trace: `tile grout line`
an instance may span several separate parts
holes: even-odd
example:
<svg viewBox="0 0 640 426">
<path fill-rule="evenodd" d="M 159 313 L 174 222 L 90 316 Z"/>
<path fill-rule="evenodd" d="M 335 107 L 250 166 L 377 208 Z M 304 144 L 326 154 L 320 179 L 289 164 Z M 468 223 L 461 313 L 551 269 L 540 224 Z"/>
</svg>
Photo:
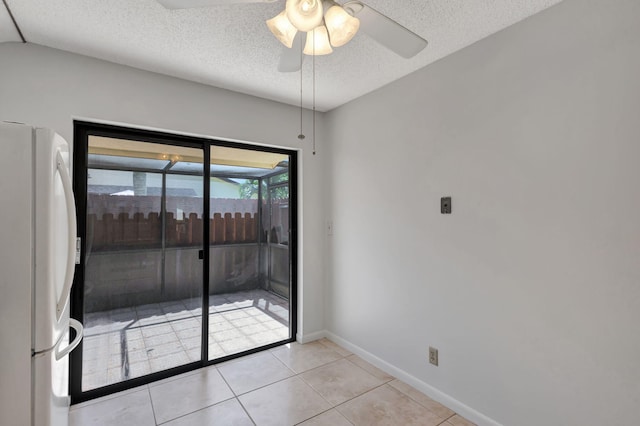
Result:
<svg viewBox="0 0 640 426">
<path fill-rule="evenodd" d="M 448 422 L 448 420 L 456 416 L 457 414 L 455 411 L 454 413 L 445 419 L 437 426 L 443 425 L 443 424 Z"/>
<path fill-rule="evenodd" d="M 440 418 L 437 414 L 406 393 L 390 385 L 391 382 L 398 379 L 393 376 L 389 375 L 392 378 L 364 392 L 335 405 L 332 404 L 321 395 L 320 395 L 325 401 L 331 405 L 332 407 L 316 415 L 299 423 L 299 424 L 312 418 L 316 417 L 329 411 L 335 408 L 344 418 L 344 415 L 337 408 L 353 400 L 377 389 L 385 385 L 388 385 L 412 401 Z M 374 377 L 374 375 L 356 364 L 347 359 L 349 357 L 355 354 L 343 355 L 341 354 L 329 346 L 325 345 L 319 340 L 318 341 L 322 346 L 339 354 L 343 358 L 332 361 L 297 374 L 296 377 L 311 371 L 319 369 L 338 362 L 338 361 L 345 360 L 366 373 Z M 439 426 L 443 424 L 458 413 L 454 413 L 437 424 Z M 301 376 L 300 379 L 318 393 L 316 389 Z"/>
<path fill-rule="evenodd" d="M 237 399 L 233 390 L 226 381 L 215 365 L 211 365 L 204 368 L 197 369 L 191 372 L 185 373 L 186 375 L 179 377 L 178 376 L 175 380 L 171 380 L 167 382 L 163 382 L 162 384 L 170 383 L 170 382 L 192 376 L 206 369 L 212 368 L 218 373 L 232 393 L 233 396 L 230 397 L 205 406 L 195 410 L 178 416 L 174 418 L 169 419 L 159 424 L 158 424 L 156 420 L 156 426 L 157 426 L 171 422 L 180 418 L 182 418 L 204 410 L 219 404 L 229 401 L 233 399 Z M 150 394 L 151 386 L 153 384 L 147 384 L 144 386 L 148 387 Z M 154 419 L 155 417 L 155 409 L 154 411 Z M 151 398 L 152 402 L 154 400 Z"/>
<path fill-rule="evenodd" d="M 406 393 L 392 385 L 389 385 L 393 388 L 409 398 L 411 400 L 418 404 L 432 413 L 437 416 L 440 417 L 440 416 L 428 407 L 424 405 L 419 401 L 407 393 Z M 444 417 L 442 421 L 437 426 L 441 425 L 457 414 L 456 412 L 452 410 L 448 407 L 432 399 L 435 402 L 439 404 L 453 412 L 454 413 L 448 416 L 449 417 Z M 406 383 L 397 378 L 395 378 L 386 383 L 390 384 L 393 381 L 397 380 L 402 383 Z M 412 387 L 412 388 L 431 399 L 431 398 L 426 395 L 418 390 Z M 407 385 L 411 387 L 408 383 Z"/>
<path fill-rule="evenodd" d="M 332 348 L 330 348 L 320 342 L 319 343 L 325 348 L 330 350 L 338 354 L 341 358 L 318 366 L 304 371 L 296 374 L 292 377 L 300 376 L 300 380 L 308 386 L 320 396 L 323 400 L 329 404 L 329 408 L 309 418 L 305 419 L 297 424 L 298 425 L 316 417 L 317 417 L 334 409 L 344 418 L 351 424 L 354 424 L 348 419 L 340 412 L 337 409 L 338 406 L 361 395 L 358 395 L 340 404 L 335 405 L 330 402 L 321 394 L 309 383 L 302 377 L 302 374 L 333 364 L 342 360 L 346 360 L 347 356 L 345 356 L 336 351 Z M 374 389 L 370 389 L 368 392 Z"/>
<path fill-rule="evenodd" d="M 338 354 L 341 358 L 298 373 L 297 373 L 289 367 L 269 350 L 268 352 L 286 368 L 294 374 L 292 375 L 275 381 L 240 394 L 236 394 L 232 387 L 228 383 L 221 370 L 219 372 L 235 396 L 235 397 L 253 422 L 253 419 L 248 412 L 242 403 L 239 397 L 270 386 L 284 381 L 293 378 L 300 376 L 305 373 L 325 366 L 338 361 L 342 359 L 346 359 L 346 356 L 341 355 L 336 351 L 323 345 L 326 348 Z M 303 422 L 322 414 L 336 407 L 328 401 L 314 388 L 310 385 L 301 377 L 298 378 L 308 386 L 323 400 L 329 404 L 330 408 L 302 421 Z"/>
<path fill-rule="evenodd" d="M 332 407 L 317 414 L 313 416 L 295 424 L 294 426 L 302 425 L 304 423 L 308 421 L 318 417 L 332 410 L 336 410 L 340 416 L 346 420 L 350 425 L 355 426 L 355 425 L 340 412 L 336 409 L 337 405 L 336 407 Z"/>
<path fill-rule="evenodd" d="M 217 368 L 216 369 L 223 380 L 234 396 L 233 398 L 235 399 L 242 408 L 253 424 L 256 425 L 256 423 L 244 405 L 240 400 L 238 396 L 235 391 L 228 382 L 221 371 Z"/>
<path fill-rule="evenodd" d="M 388 385 L 410 399 L 411 400 L 432 413 L 437 416 L 440 417 L 440 416 L 428 407 L 424 405 L 419 401 L 407 393 L 406 393 L 392 385 L 390 383 L 397 380 L 404 383 L 399 379 L 386 373 L 391 378 L 380 385 L 373 388 L 342 403 L 337 405 L 341 405 L 349 401 L 367 393 L 378 388 L 385 384 L 390 384 Z M 355 363 L 347 359 L 352 356 L 358 356 L 351 353 L 351 354 L 343 356 L 343 360 L 344 359 L 352 364 L 356 367 L 374 377 L 376 377 L 373 374 Z M 447 417 L 444 417 L 441 423 L 437 423 L 440 425 L 447 421 L 451 418 L 458 414 L 457 413 L 437 401 L 433 401 L 452 411 L 454 413 Z M 311 371 L 339 361 L 337 360 L 309 370 L 307 371 Z M 317 341 L 322 344 L 321 339 Z M 331 349 L 329 346 L 323 345 L 324 346 Z M 421 391 L 415 390 L 421 393 Z"/>
<path fill-rule="evenodd" d="M 401 394 L 417 404 L 421 407 L 436 415 L 435 413 L 406 394 L 390 385 L 388 384 L 394 380 L 398 380 L 395 378 L 379 385 L 349 399 L 339 404 L 335 405 L 332 409 L 336 409 L 342 416 L 346 418 L 338 409 L 339 407 L 344 405 L 352 401 L 357 398 L 361 397 L 382 387 L 388 385 L 392 388 L 401 393 Z M 450 418 L 456 415 L 455 412 L 454 414 L 446 418 L 435 426 L 439 426 L 446 422 Z M 324 412 L 329 411 L 328 409 Z M 349 421 L 349 419 L 346 420 Z"/>
<path fill-rule="evenodd" d="M 237 396 L 235 398 L 246 414 L 250 420 L 254 425 L 258 425 L 257 424 L 252 417 L 244 405 Z"/>
<path fill-rule="evenodd" d="M 287 377 L 256 388 L 243 393 L 237 393 L 230 385 L 227 379 L 217 365 L 208 366 L 214 368 L 220 375 L 224 382 L 231 391 L 233 396 L 169 420 L 162 424 L 187 416 L 225 402 L 235 399 L 253 424 L 257 424 L 240 400 L 240 396 L 250 393 L 289 379 L 300 376 L 300 380 L 318 395 L 323 400 L 328 404 L 328 408 L 296 424 L 303 423 L 311 419 L 315 418 L 335 409 L 341 417 L 351 424 L 354 424 L 340 412 L 339 408 L 353 400 L 376 390 L 386 385 L 394 389 L 407 398 L 435 415 L 438 415 L 409 394 L 389 384 L 396 380 L 403 382 L 389 374 L 390 379 L 385 380 L 377 377 L 372 373 L 348 359 L 350 357 L 355 355 L 351 353 L 344 354 L 325 344 L 318 342 L 321 347 L 338 355 L 338 358 L 298 373 L 294 371 L 277 356 L 273 353 L 279 350 L 285 349 L 285 345 L 262 352 L 265 356 L 268 352 L 274 358 L 278 360 L 278 364 L 285 368 L 292 375 Z M 334 404 L 327 400 L 324 396 L 302 377 L 305 374 L 337 363 L 342 360 L 345 360 L 363 372 L 382 381 L 379 385 L 373 387 L 338 404 Z M 152 383 L 144 385 L 150 402 L 154 419 L 154 423 L 158 425 L 155 409 L 151 392 Z M 449 425 L 448 420 L 459 414 L 450 410 L 454 413 L 441 420 L 437 425 Z M 229 365 L 242 361 L 243 358 L 232 359 Z M 188 376 L 197 373 L 200 369 L 193 372 L 187 373 Z M 303 346 L 294 341 L 294 345 Z M 175 377 L 175 381 L 184 377 Z M 260 356 L 259 352 L 254 356 Z"/>
<path fill-rule="evenodd" d="M 321 412 L 314 416 L 304 420 L 298 424 L 302 423 L 325 413 L 334 409 L 343 417 L 350 423 L 353 424 L 350 420 L 343 415 L 337 408 L 357 398 L 377 389 L 389 383 L 385 382 L 368 390 L 365 392 L 348 399 L 338 404 L 334 405 L 327 401 L 331 407 Z M 314 391 L 316 390 L 309 385 Z M 320 394 L 317 391 L 315 392 Z M 327 365 L 329 364 L 324 364 Z"/>
<path fill-rule="evenodd" d="M 149 400 L 151 406 L 154 423 L 156 425 L 158 425 L 155 409 L 153 402 L 153 398 L 151 397 L 151 393 L 150 388 L 147 383 L 147 385 L 145 385 L 147 392 L 147 393 Z"/>
<path fill-rule="evenodd" d="M 293 378 L 297 376 L 295 373 L 294 375 L 283 378 L 267 384 L 265 385 L 260 386 L 245 392 L 237 394 L 236 395 L 232 388 L 232 390 L 238 399 L 241 396 L 243 396 L 253 392 L 264 388 L 284 381 Z"/>
<path fill-rule="evenodd" d="M 198 409 L 191 412 L 180 415 L 174 418 L 169 419 L 159 424 L 157 422 L 156 425 L 157 426 L 163 425 L 181 418 L 183 418 L 196 413 L 226 402 L 231 401 L 229 400 L 237 399 L 236 397 L 232 396 L 232 397 L 225 399 Z"/>
</svg>

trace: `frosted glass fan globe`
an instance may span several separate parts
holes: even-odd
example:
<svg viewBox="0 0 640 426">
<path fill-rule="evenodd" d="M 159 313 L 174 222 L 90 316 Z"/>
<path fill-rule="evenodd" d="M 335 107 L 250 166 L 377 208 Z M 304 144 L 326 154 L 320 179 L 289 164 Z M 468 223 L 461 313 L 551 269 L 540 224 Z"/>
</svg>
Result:
<svg viewBox="0 0 640 426">
<path fill-rule="evenodd" d="M 309 55 L 325 55 L 334 52 L 329 41 L 329 36 L 326 28 L 324 25 L 320 25 L 312 31 L 307 33 L 306 43 L 304 48 L 303 53 Z"/>
<path fill-rule="evenodd" d="M 297 30 L 290 22 L 286 16 L 286 11 L 284 10 L 275 17 L 266 21 L 268 27 L 275 37 L 287 47 L 290 48 L 292 47 L 294 38 L 297 32 Z"/>
<path fill-rule="evenodd" d="M 323 8 L 321 0 L 287 0 L 285 8 L 286 16 L 292 24 L 297 30 L 307 32 L 312 30 L 322 23 L 323 15 Z"/>
<path fill-rule="evenodd" d="M 348 13 L 339 5 L 334 5 L 328 9 L 324 17 L 326 26 L 328 30 L 331 44 L 332 46 L 337 47 L 343 46 L 353 38 L 359 29 L 360 22 L 358 18 L 352 16 Z"/>
</svg>

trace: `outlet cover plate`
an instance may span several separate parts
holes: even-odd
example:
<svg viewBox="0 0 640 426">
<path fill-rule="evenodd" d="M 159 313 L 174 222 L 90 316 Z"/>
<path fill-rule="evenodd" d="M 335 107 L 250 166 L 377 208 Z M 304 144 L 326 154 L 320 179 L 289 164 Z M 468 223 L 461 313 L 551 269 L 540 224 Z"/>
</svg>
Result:
<svg viewBox="0 0 640 426">
<path fill-rule="evenodd" d="M 430 347 L 429 348 L 429 362 L 434 365 L 437 366 L 438 366 L 438 351 L 436 348 Z"/>
</svg>

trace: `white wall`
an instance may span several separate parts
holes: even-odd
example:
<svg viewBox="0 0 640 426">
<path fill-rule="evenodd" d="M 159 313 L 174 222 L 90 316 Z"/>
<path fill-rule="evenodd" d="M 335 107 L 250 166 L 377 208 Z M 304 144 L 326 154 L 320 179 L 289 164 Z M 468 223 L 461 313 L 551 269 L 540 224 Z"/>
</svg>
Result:
<svg viewBox="0 0 640 426">
<path fill-rule="evenodd" d="M 300 149 L 299 260 L 299 300 L 303 313 L 299 315 L 298 332 L 301 338 L 323 329 L 323 291 L 324 271 L 322 267 L 323 246 L 313 243 L 322 239 L 323 225 L 322 208 L 323 184 L 321 177 L 323 157 L 321 147 L 316 156 L 312 156 L 309 142 L 302 144 L 296 139 L 299 132 L 299 109 L 290 106 L 144 71 L 36 45 L 13 43 L 0 44 L 0 120 L 22 122 L 54 129 L 71 143 L 73 134 L 73 118 L 102 120 L 181 133 L 194 134 L 266 145 Z M 318 122 L 322 124 L 322 114 L 318 114 Z"/>
<path fill-rule="evenodd" d="M 441 399 L 453 398 L 457 408 L 481 423 L 512 425 L 640 425 L 640 71 L 640 3 L 636 0 L 568 0 L 375 92 L 328 113 L 326 124 L 330 142 L 327 220 L 334 221 L 334 235 L 327 238 L 329 274 L 325 305 L 327 330 L 366 354 L 409 374 L 419 386 Z M 453 196 L 453 215 L 439 214 L 440 196 Z M 428 365 L 427 346 L 439 348 L 440 367 Z"/>
</svg>

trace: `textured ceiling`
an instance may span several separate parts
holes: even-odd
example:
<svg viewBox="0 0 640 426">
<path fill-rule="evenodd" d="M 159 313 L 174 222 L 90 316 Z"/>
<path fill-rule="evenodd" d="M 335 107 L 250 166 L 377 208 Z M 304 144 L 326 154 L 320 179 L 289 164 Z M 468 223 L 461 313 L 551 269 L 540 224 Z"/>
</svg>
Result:
<svg viewBox="0 0 640 426">
<path fill-rule="evenodd" d="M 184 10 L 167 10 L 154 0 L 6 0 L 27 42 L 39 44 L 223 88 L 296 105 L 300 103 L 300 73 L 279 73 L 277 68 L 282 46 L 267 29 L 265 21 L 283 10 L 284 2 L 226 5 Z M 319 111 L 327 111 L 374 90 L 559 2 L 554 0 L 368 0 L 364 2 L 385 14 L 429 41 L 427 48 L 410 60 L 400 57 L 361 33 L 345 46 L 335 49 L 331 55 L 315 57 L 316 106 Z M 302 70 L 303 104 L 309 108 L 312 98 L 312 60 L 307 56 Z M 0 42 L 20 40 L 4 7 L 0 4 Z"/>
<path fill-rule="evenodd" d="M 21 41 L 19 34 L 16 29 L 13 23 L 7 10 L 2 3 L 0 6 L 0 42 L 7 41 Z"/>
</svg>

